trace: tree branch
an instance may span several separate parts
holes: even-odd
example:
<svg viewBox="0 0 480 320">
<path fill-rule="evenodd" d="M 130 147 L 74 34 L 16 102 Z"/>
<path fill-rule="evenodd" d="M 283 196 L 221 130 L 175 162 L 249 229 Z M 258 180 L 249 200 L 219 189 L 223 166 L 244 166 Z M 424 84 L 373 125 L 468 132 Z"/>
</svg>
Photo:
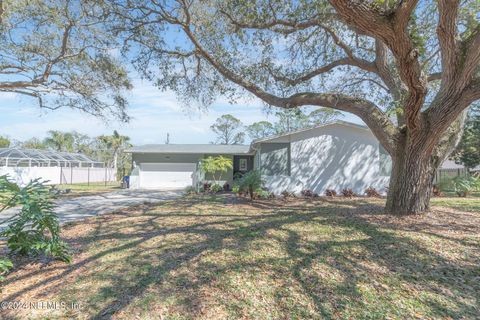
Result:
<svg viewBox="0 0 480 320">
<path fill-rule="evenodd" d="M 234 83 L 242 87 L 270 105 L 286 109 L 295 107 L 308 105 L 328 107 L 338 110 L 349 112 L 358 116 L 366 123 L 388 152 L 393 152 L 398 131 L 394 125 L 386 115 L 373 103 L 367 100 L 347 96 L 340 94 L 328 93 L 324 94 L 316 93 L 301 93 L 295 94 L 289 97 L 280 97 L 267 92 L 260 87 L 235 73 L 221 63 L 206 51 L 196 38 L 189 26 L 184 26 L 183 30 L 187 36 L 194 45 L 201 56 L 206 60 L 223 76 Z"/>
<path fill-rule="evenodd" d="M 460 0 L 438 0 L 439 18 L 439 22 L 437 28 L 437 33 L 439 44 L 441 50 L 442 74 L 442 86 L 448 86 L 453 80 L 458 66 L 457 59 L 459 53 L 457 39 L 456 41 L 457 33 L 457 28 L 456 24 Z"/>
<path fill-rule="evenodd" d="M 358 29 L 363 33 L 380 40 L 388 46 L 394 55 L 398 67 L 400 78 L 404 82 L 408 89 L 408 94 L 403 101 L 406 124 L 411 134 L 418 132 L 423 124 L 421 111 L 427 92 L 427 84 L 426 77 L 423 73 L 418 59 L 419 53 L 415 47 L 408 33 L 407 26 L 411 14 L 415 8 L 417 1 L 413 0 L 409 1 L 402 1 L 394 12 L 386 11 L 375 9 L 370 3 L 344 0 L 330 0 L 330 2 L 337 12 L 347 25 Z"/>
</svg>

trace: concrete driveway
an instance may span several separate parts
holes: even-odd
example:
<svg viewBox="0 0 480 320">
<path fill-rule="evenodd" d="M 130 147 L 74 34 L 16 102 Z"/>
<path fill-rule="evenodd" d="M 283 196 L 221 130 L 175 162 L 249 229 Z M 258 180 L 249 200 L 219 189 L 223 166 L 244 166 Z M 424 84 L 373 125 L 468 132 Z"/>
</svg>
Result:
<svg viewBox="0 0 480 320">
<path fill-rule="evenodd" d="M 154 203 L 177 198 L 182 195 L 182 190 L 130 190 L 126 189 L 118 191 L 96 195 L 61 199 L 55 201 L 57 205 L 55 211 L 58 215 L 60 223 L 84 219 L 90 217 L 111 212 L 146 202 Z M 0 221 L 4 221 L 18 212 L 19 208 L 13 208 L 0 213 Z M 0 224 L 0 229 L 4 228 L 7 224 Z"/>
</svg>

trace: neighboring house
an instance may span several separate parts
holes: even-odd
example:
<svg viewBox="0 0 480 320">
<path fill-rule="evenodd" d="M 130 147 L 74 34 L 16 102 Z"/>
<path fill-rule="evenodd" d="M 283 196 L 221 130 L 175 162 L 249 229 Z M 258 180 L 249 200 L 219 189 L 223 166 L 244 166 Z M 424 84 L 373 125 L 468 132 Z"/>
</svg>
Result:
<svg viewBox="0 0 480 320">
<path fill-rule="evenodd" d="M 130 180 L 130 188 L 179 188 L 198 184 L 205 180 L 210 180 L 209 177 L 203 177 L 198 168 L 198 164 L 201 159 L 208 156 L 223 155 L 233 159 L 233 169 L 223 175 L 223 181 L 232 185 L 235 176 L 256 169 L 261 170 L 268 189 L 277 194 L 285 190 L 298 193 L 305 188 L 321 194 L 327 189 L 341 190 L 348 187 L 359 193 L 363 193 L 366 187 L 372 186 L 381 192 L 387 187 L 391 165 L 390 159 L 371 132 L 367 127 L 342 121 L 337 121 L 333 123 L 253 141 L 250 145 L 180 145 L 170 144 L 144 145 L 127 150 L 132 156 L 134 167 Z"/>
</svg>

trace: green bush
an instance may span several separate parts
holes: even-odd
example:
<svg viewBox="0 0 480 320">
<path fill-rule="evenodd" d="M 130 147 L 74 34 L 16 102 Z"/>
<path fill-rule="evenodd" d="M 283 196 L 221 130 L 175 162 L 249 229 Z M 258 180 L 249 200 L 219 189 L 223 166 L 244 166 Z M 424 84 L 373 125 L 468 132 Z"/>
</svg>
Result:
<svg viewBox="0 0 480 320">
<path fill-rule="evenodd" d="M 446 178 L 441 180 L 436 186 L 441 191 L 451 191 L 455 192 L 458 196 L 463 197 L 468 196 L 471 192 L 480 191 L 480 177 L 470 176 L 458 176 L 454 178 Z"/>
<path fill-rule="evenodd" d="M 255 194 L 258 198 L 263 199 L 269 199 L 274 197 L 274 195 L 270 192 L 267 190 L 261 189 L 263 188 L 259 188 L 255 190 Z"/>
<path fill-rule="evenodd" d="M 223 191 L 223 186 L 222 186 L 219 184 L 213 184 L 210 188 L 210 189 L 213 193 L 217 193 Z"/>
<path fill-rule="evenodd" d="M 0 236 L 7 238 L 7 246 L 12 253 L 16 254 L 27 255 L 32 254 L 34 255 L 42 253 L 66 262 L 71 262 L 71 256 L 67 244 L 60 239 L 60 227 L 57 216 L 54 212 L 53 196 L 48 187 L 38 179 L 32 181 L 23 188 L 18 187 L 17 185 L 8 181 L 7 176 L 0 176 L 0 194 L 2 194 L 0 201 L 3 205 L 0 209 L 0 211 L 16 206 L 21 206 L 19 212 L 1 223 L 9 223 L 6 229 L 0 232 Z"/>
<path fill-rule="evenodd" d="M 240 191 L 240 185 L 236 184 L 234 186 L 233 184 L 232 191 L 234 193 L 240 193 L 241 189 Z"/>
<path fill-rule="evenodd" d="M 457 194 L 457 195 L 461 197 L 465 197 L 467 196 L 472 192 L 476 191 L 480 191 L 480 179 L 479 177 L 469 176 L 458 176 L 451 180 L 451 184 L 453 189 Z"/>
<path fill-rule="evenodd" d="M 196 192 L 195 188 L 192 186 L 187 186 L 184 191 L 185 193 L 185 194 L 189 195 L 191 194 L 195 194 Z"/>
<path fill-rule="evenodd" d="M 253 201 L 255 194 L 255 190 L 261 189 L 263 186 L 264 182 L 262 179 L 260 171 L 256 170 L 253 170 L 248 172 L 240 179 L 239 184 L 240 191 L 248 192 L 248 193 Z"/>
</svg>

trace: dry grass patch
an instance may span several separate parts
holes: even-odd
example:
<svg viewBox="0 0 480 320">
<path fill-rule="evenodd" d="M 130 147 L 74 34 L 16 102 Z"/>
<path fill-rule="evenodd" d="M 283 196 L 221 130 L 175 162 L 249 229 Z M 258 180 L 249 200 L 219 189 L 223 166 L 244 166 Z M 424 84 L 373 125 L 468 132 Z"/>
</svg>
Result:
<svg viewBox="0 0 480 320">
<path fill-rule="evenodd" d="M 337 319 L 474 318 L 479 314 L 480 270 L 480 211 L 465 212 L 443 205 L 424 216 L 397 218 L 382 214 L 383 199 L 331 199 L 243 202 L 236 202 L 224 197 L 193 197 L 166 202 L 159 205 L 144 205 L 65 226 L 63 235 L 76 251 L 72 265 L 41 260 L 31 263 L 17 261 L 17 269 L 7 277 L 2 289 L 3 301 L 58 301 L 79 303 L 80 309 L 3 311 L 3 315 L 16 319 L 47 317 L 51 319 L 221 319 L 230 318 L 253 319 L 276 319 L 333 318 Z"/>
</svg>

